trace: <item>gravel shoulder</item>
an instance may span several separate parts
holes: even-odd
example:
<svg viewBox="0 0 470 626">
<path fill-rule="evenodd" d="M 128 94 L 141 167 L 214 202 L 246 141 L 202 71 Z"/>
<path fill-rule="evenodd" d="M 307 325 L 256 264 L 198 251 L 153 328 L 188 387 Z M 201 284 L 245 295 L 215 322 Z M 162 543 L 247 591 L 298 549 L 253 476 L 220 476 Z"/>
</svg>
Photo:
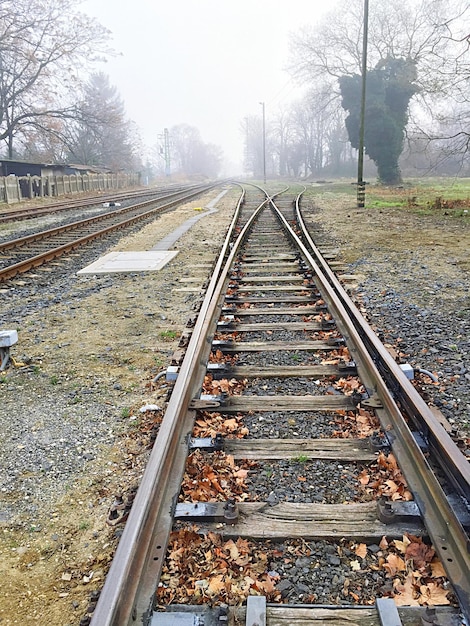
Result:
<svg viewBox="0 0 470 626">
<path fill-rule="evenodd" d="M 416 208 L 356 208 L 352 196 L 309 189 L 304 203 L 307 219 L 320 245 L 336 245 L 339 250 L 338 259 L 348 265 L 348 272 L 356 276 L 354 283 L 347 283 L 370 323 L 384 343 L 390 346 L 401 361 L 433 372 L 439 379 L 435 385 L 426 377 L 420 379 L 425 398 L 439 409 L 460 434 L 462 447 L 470 458 L 470 285 L 470 269 L 468 251 L 470 247 L 470 217 L 465 213 L 454 214 L 444 209 L 423 212 Z"/>
<path fill-rule="evenodd" d="M 90 592 L 100 588 L 123 526 L 107 524 L 108 513 L 117 495 L 127 499 L 138 484 L 166 403 L 166 382 L 151 383 L 157 373 L 165 369 L 174 350 L 230 220 L 239 191 L 233 189 L 217 204 L 218 212 L 200 220 L 175 246 L 180 254 L 158 273 L 76 277 L 76 271 L 112 250 L 148 250 L 218 194 L 218 190 L 165 215 L 143 229 L 60 260 L 51 268 L 37 270 L 38 280 L 33 283 L 24 278 L 0 290 L 1 329 L 17 328 L 20 340 L 11 353 L 26 365 L 0 373 L 3 418 L 0 445 L 0 576 L 3 581 L 0 620 L 5 625 L 46 623 L 63 626 L 77 624 L 87 608 Z M 461 432 L 465 446 L 470 435 L 470 281 L 468 259 L 470 235 L 469 218 L 458 219 L 440 212 L 427 216 L 397 208 L 357 210 L 350 196 L 309 188 L 302 206 L 320 245 L 337 245 L 340 258 L 357 277 L 354 293 L 380 337 L 409 362 L 438 374 L 438 385 L 422 382 L 428 397 Z M 140 411 L 149 404 L 160 409 Z"/>
</svg>

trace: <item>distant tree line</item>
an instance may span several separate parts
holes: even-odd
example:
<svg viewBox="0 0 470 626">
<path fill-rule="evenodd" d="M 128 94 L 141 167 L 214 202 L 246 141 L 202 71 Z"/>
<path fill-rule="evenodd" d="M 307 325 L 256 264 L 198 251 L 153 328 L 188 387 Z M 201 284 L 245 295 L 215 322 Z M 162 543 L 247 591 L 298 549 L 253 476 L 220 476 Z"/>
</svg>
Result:
<svg viewBox="0 0 470 626">
<path fill-rule="evenodd" d="M 382 0 L 370 3 L 365 136 L 365 152 L 376 166 L 379 180 L 386 184 L 400 183 L 402 171 L 417 175 L 431 172 L 470 174 L 470 93 L 467 88 L 470 75 L 470 6 L 465 0 Z M 363 16 L 364 0 L 344 0 L 314 28 L 306 28 L 291 39 L 291 71 L 296 80 L 309 88 L 303 99 L 283 110 L 270 113 L 267 134 L 267 166 L 272 175 L 314 177 L 352 173 L 357 156 L 359 125 Z M 242 131 L 245 137 L 245 169 L 256 176 L 261 172 L 261 119 L 256 116 L 243 120 Z"/>
<path fill-rule="evenodd" d="M 221 170 L 223 162 L 223 150 L 215 144 L 204 142 L 198 129 L 188 124 L 178 124 L 168 129 L 168 151 L 169 163 L 166 163 L 166 158 L 163 141 L 163 137 L 157 146 L 151 162 L 147 166 L 150 176 L 156 176 L 160 178 L 171 177 L 181 177 L 198 179 L 202 177 L 212 179 L 217 178 Z"/>
</svg>

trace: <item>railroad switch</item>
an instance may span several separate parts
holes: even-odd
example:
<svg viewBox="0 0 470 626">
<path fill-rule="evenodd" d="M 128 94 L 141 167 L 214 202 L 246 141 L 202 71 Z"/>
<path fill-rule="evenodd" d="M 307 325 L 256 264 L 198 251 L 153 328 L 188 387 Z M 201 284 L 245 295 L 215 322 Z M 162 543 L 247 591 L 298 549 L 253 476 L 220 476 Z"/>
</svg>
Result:
<svg viewBox="0 0 470 626">
<path fill-rule="evenodd" d="M 364 398 L 364 396 L 358 401 L 362 407 L 368 408 L 379 409 L 383 408 L 383 403 L 378 394 L 374 393 L 372 396 Z M 362 395 L 361 393 L 356 395 Z"/>
<path fill-rule="evenodd" d="M 0 371 L 5 370 L 10 360 L 10 347 L 18 342 L 18 335 L 16 330 L 6 330 L 4 331 L 0 331 Z"/>
<path fill-rule="evenodd" d="M 208 452 L 221 451 L 224 447 L 224 440 L 223 436 L 218 432 L 215 437 L 199 438 L 191 438 L 189 446 L 190 449 L 199 449 L 204 450 Z"/>
<path fill-rule="evenodd" d="M 466 500 L 456 493 L 447 494 L 447 498 L 450 504 L 461 524 L 467 531 L 470 530 L 470 511 L 469 506 Z"/>
<path fill-rule="evenodd" d="M 226 404 L 227 398 L 227 394 L 225 393 L 222 393 L 218 394 L 201 394 L 200 397 L 200 401 L 205 402 L 217 402 L 219 407 L 220 406 L 224 406 Z"/>
<path fill-rule="evenodd" d="M 236 313 L 237 309 L 236 305 L 231 305 L 229 306 L 223 306 L 222 309 L 222 313 L 223 315 L 232 314 Z"/>
<path fill-rule="evenodd" d="M 414 501 L 392 501 L 382 498 L 377 501 L 377 513 L 380 521 L 385 524 L 394 524 L 400 522 L 421 522 L 421 515 L 417 503 Z"/>
<path fill-rule="evenodd" d="M 413 438 L 414 438 L 419 447 L 423 452 L 427 452 L 429 448 L 428 443 L 423 435 L 423 434 L 418 431 L 412 431 Z"/>
<path fill-rule="evenodd" d="M 193 399 L 189 404 L 189 410 L 205 410 L 216 409 L 220 407 L 220 403 L 216 400 L 211 400 L 206 398 L 212 398 L 212 396 L 206 396 L 204 398 L 202 397 L 199 399 Z M 213 396 L 215 398 L 217 396 Z"/>
<path fill-rule="evenodd" d="M 226 502 L 207 502 L 185 503 L 177 503 L 175 511 L 175 519 L 182 519 L 194 521 L 216 522 L 221 523 L 235 524 L 238 519 L 238 508 L 235 500 L 231 499 Z"/>
</svg>

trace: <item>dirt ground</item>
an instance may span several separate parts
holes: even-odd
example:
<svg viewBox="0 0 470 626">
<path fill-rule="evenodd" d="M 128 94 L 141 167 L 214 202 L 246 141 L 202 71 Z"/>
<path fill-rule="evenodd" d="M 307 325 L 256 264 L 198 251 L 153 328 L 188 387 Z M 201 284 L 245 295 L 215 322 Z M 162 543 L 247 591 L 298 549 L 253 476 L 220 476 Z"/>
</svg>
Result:
<svg viewBox="0 0 470 626">
<path fill-rule="evenodd" d="M 358 271 L 366 277 L 378 272 L 378 262 L 386 261 L 391 265 L 387 269 L 387 286 L 402 287 L 404 277 L 413 275 L 413 265 L 418 273 L 419 265 L 426 265 L 422 294 L 409 294 L 412 300 L 421 304 L 427 300 L 432 301 L 436 294 L 426 293 L 434 291 L 430 286 L 434 282 L 440 283 L 438 298 L 450 301 L 467 301 L 470 306 L 468 291 L 470 266 L 470 214 L 452 213 L 443 209 L 423 214 L 416 208 L 401 208 L 391 207 L 383 208 L 367 207 L 361 210 L 355 206 L 355 200 L 352 196 L 313 189 L 308 195 L 318 209 L 314 214 L 324 229 L 339 244 L 340 252 L 339 259 L 346 263 L 357 264 Z"/>
</svg>

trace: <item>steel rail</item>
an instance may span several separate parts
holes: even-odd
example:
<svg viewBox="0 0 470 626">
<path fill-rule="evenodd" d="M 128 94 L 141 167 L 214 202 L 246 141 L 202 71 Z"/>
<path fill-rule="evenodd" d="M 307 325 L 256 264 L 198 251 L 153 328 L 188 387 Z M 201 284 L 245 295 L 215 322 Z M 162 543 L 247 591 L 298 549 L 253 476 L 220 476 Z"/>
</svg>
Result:
<svg viewBox="0 0 470 626">
<path fill-rule="evenodd" d="M 215 333 L 226 287 L 229 281 L 229 272 L 234 259 L 251 228 L 257 215 L 265 205 L 266 199 L 260 204 L 234 241 L 233 239 L 245 194 L 243 191 L 208 287 L 155 443 L 120 541 L 91 621 L 91 626 L 124 626 L 139 623 L 147 623 L 153 609 L 154 596 L 163 563 L 171 529 L 174 508 L 177 502 L 194 419 L 194 411 L 190 411 L 190 403 L 200 391 L 204 377 L 211 347 L 211 338 Z"/>
<path fill-rule="evenodd" d="M 53 213 L 56 213 L 68 210 L 78 209 L 100 204 L 100 203 L 123 200 L 132 198 L 136 196 L 163 195 L 165 190 L 161 188 L 144 188 L 139 190 L 117 191 L 112 194 L 82 198 L 64 201 L 41 206 L 33 206 L 20 209 L 14 209 L 0 212 L 0 223 L 4 223 L 15 220 L 29 219 Z"/>
<path fill-rule="evenodd" d="M 81 246 L 110 232 L 127 227 L 138 221 L 144 220 L 157 212 L 163 212 L 175 205 L 192 198 L 218 185 L 216 184 L 185 195 L 177 198 L 168 203 L 131 217 L 118 223 L 80 237 L 72 241 L 7 267 L 0 270 L 0 282 L 7 280 L 19 274 L 30 270 Z M 94 223 L 127 213 L 140 207 L 144 207 L 155 203 L 155 199 L 115 212 L 109 212 L 102 215 L 34 234 L 20 239 L 12 240 L 0 245 L 0 252 L 14 248 L 23 243 L 31 243 L 38 241 L 85 226 L 90 223 Z"/>
<path fill-rule="evenodd" d="M 117 191 L 103 195 L 83 197 L 75 199 L 71 199 L 46 205 L 32 206 L 27 208 L 6 210 L 0 212 L 0 223 L 11 221 L 17 219 L 25 219 L 34 218 L 46 214 L 53 213 L 90 206 L 109 201 L 130 199 L 136 196 L 164 195 L 169 192 L 178 193 L 176 192 L 188 191 L 199 186 L 198 184 L 184 185 L 177 185 L 175 184 L 163 187 L 132 189 L 125 191 Z"/>
<path fill-rule="evenodd" d="M 416 390 L 362 316 L 323 257 L 311 238 L 301 212 L 298 200 L 296 206 L 297 218 L 305 239 L 316 258 L 331 285 L 340 298 L 362 339 L 376 355 L 375 362 L 382 376 L 387 379 L 389 388 L 394 391 L 395 395 L 406 414 L 413 422 L 440 461 L 440 465 L 447 477 L 466 502 L 470 502 L 470 465 L 466 458 Z"/>
<path fill-rule="evenodd" d="M 162 197 L 152 199 L 113 211 L 109 211 L 105 213 L 52 228 L 19 238 L 0 243 L 0 252 L 11 249 L 23 244 L 46 239 L 57 234 L 69 231 L 88 224 L 94 223 L 125 214 L 138 209 L 151 205 L 160 200 L 167 200 L 177 196 L 178 202 L 191 198 L 206 190 L 211 188 L 212 186 L 200 188 L 198 191 L 181 196 L 181 192 L 172 193 Z M 166 204 L 161 207 L 155 209 L 166 208 Z"/>
<path fill-rule="evenodd" d="M 310 251 L 291 227 L 272 200 L 271 204 L 286 231 L 302 252 L 305 259 L 313 269 L 323 295 L 352 354 L 357 354 L 357 364 L 361 377 L 371 392 L 379 397 L 386 412 L 377 411 L 382 427 L 390 440 L 400 466 L 413 493 L 429 535 L 449 577 L 466 619 L 470 621 L 470 561 L 468 537 L 403 416 L 375 362 L 375 350 L 371 356 L 369 347 L 362 341 L 365 335 L 370 342 L 375 335 L 327 265 L 321 267 Z M 389 365 L 391 370 L 395 370 L 397 384 L 411 393 L 418 395 L 409 382 L 390 356 L 386 357 L 386 351 L 383 346 L 379 353 Z M 303 223 L 302 234 L 311 241 Z M 425 405 L 419 395 L 415 406 Z M 461 468 L 468 473 L 468 465 Z M 381 344 L 376 337 L 374 344 Z"/>
</svg>

